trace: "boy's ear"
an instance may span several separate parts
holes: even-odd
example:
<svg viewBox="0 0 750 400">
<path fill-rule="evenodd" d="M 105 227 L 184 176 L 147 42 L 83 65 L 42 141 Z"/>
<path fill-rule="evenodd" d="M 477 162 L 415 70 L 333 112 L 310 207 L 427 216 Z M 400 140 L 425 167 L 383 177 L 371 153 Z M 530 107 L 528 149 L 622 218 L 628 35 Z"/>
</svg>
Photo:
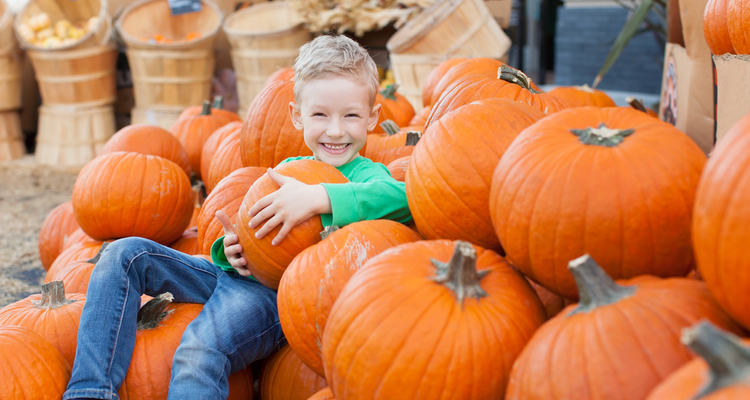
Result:
<svg viewBox="0 0 750 400">
<path fill-rule="evenodd" d="M 372 131 L 377 125 L 377 124 L 381 110 L 381 104 L 377 102 L 373 108 L 371 113 L 370 114 L 368 122 L 367 129 L 368 131 Z"/>
<path fill-rule="evenodd" d="M 298 130 L 303 130 L 303 125 L 301 119 L 301 114 L 299 110 L 299 108 L 295 102 L 290 102 L 289 105 L 289 111 L 292 122 L 294 127 Z"/>
</svg>

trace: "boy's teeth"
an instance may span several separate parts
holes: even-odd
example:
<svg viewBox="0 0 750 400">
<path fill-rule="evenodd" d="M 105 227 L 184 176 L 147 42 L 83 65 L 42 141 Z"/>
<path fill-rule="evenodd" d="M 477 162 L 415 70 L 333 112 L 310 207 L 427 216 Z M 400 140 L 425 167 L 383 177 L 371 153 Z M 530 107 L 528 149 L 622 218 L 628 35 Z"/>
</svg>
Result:
<svg viewBox="0 0 750 400">
<path fill-rule="evenodd" d="M 346 144 L 336 145 L 328 144 L 324 144 L 324 146 L 325 146 L 332 149 L 336 150 L 345 148 L 348 145 Z"/>
</svg>

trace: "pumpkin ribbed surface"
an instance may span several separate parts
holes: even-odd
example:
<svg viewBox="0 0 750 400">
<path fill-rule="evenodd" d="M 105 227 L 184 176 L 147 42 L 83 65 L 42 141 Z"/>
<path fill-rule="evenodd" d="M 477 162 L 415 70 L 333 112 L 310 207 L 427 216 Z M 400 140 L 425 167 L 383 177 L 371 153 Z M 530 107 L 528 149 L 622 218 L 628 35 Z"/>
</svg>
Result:
<svg viewBox="0 0 750 400">
<path fill-rule="evenodd" d="M 510 262 L 526 275 L 555 293 L 574 299 L 578 296 L 575 284 L 566 267 L 569 261 L 583 254 L 591 254 L 614 279 L 650 274 L 663 277 L 687 275 L 691 267 L 690 222 L 697 185 L 706 157 L 692 140 L 673 126 L 634 109 L 584 107 L 559 112 L 548 116 L 521 132 L 502 157 L 493 175 L 490 196 L 490 213 L 495 230 Z"/>
<path fill-rule="evenodd" d="M 447 70 L 444 74 L 438 81 L 434 87 L 430 101 L 430 105 L 434 106 L 438 101 L 440 97 L 459 81 L 467 78 L 472 79 L 483 77 L 496 77 L 498 68 L 502 67 L 503 63 L 497 60 L 488 58 L 470 58 L 456 64 Z"/>
<path fill-rule="evenodd" d="M 205 143 L 202 149 L 201 160 L 201 168 L 200 170 L 202 179 L 205 181 L 208 176 L 212 160 L 217 151 L 221 145 L 224 139 L 235 132 L 239 132 L 242 125 L 240 121 L 233 121 L 219 128 L 211 134 Z"/>
<path fill-rule="evenodd" d="M 178 238 L 188 226 L 193 212 L 192 190 L 188 177 L 178 165 L 162 157 L 126 152 L 115 152 L 95 158 L 82 169 L 74 185 L 72 201 L 76 217 L 82 229 L 94 239 L 103 240 L 121 238 L 131 236 L 138 236 L 153 240 L 162 244 L 169 244 Z"/>
<path fill-rule="evenodd" d="M 69 236 L 79 229 L 79 225 L 76 221 L 71 201 L 67 201 L 54 208 L 45 218 L 40 230 L 38 241 L 38 246 L 41 263 L 45 269 L 49 269 L 53 262 L 62 251 L 64 246 Z"/>
<path fill-rule="evenodd" d="M 332 393 L 330 389 L 326 387 L 313 395 L 307 400 L 335 400 L 335 398 Z"/>
<path fill-rule="evenodd" d="M 222 140 L 215 153 L 208 170 L 208 175 L 203 177 L 207 193 L 211 193 L 218 184 L 223 179 L 231 173 L 243 167 L 242 161 L 240 155 L 240 138 L 241 132 L 235 131 Z M 250 168 L 261 168 L 259 167 L 247 167 Z"/>
<path fill-rule="evenodd" d="M 728 0 L 709 0 L 706 5 L 704 12 L 703 25 L 704 36 L 709 48 L 714 55 L 722 55 L 727 53 L 732 54 L 736 54 L 729 34 L 728 17 Z"/>
<path fill-rule="evenodd" d="M 90 260 L 96 256 L 102 246 L 103 242 L 85 242 L 76 244 L 63 251 L 58 257 L 47 272 L 45 276 L 45 283 L 50 282 L 57 279 L 53 279 L 59 272 L 67 268 L 67 266 L 75 262 Z"/>
<path fill-rule="evenodd" d="M 466 58 L 451 58 L 440 63 L 439 65 L 432 69 L 426 78 L 422 90 L 422 104 L 424 108 L 432 105 L 432 98 L 437 84 L 448 71 L 454 66 L 466 60 Z"/>
<path fill-rule="evenodd" d="M 264 364 L 260 378 L 260 392 L 263 400 L 306 400 L 315 393 L 326 387 L 325 379 L 319 376 L 305 365 L 287 344 L 269 358 Z"/>
<path fill-rule="evenodd" d="M 604 92 L 600 90 L 590 88 L 587 84 L 582 86 L 565 86 L 557 87 L 546 93 L 563 99 L 570 103 L 574 107 L 594 106 L 599 107 L 617 107 L 616 103 Z"/>
<path fill-rule="evenodd" d="M 228 123 L 234 122 L 219 116 L 211 114 L 211 110 L 210 105 L 204 103 L 204 108 L 201 114 L 177 120 L 171 128 L 170 131 L 179 141 L 185 149 L 191 166 L 192 171 L 196 176 L 201 177 L 201 160 L 203 148 L 208 139 L 214 132 Z"/>
<path fill-rule="evenodd" d="M 192 171 L 186 150 L 177 138 L 168 131 L 157 126 L 142 124 L 133 124 L 125 127 L 116 132 L 107 142 L 102 150 L 101 155 L 122 151 L 158 156 L 174 162 L 182 168 L 189 177 Z"/>
</svg>

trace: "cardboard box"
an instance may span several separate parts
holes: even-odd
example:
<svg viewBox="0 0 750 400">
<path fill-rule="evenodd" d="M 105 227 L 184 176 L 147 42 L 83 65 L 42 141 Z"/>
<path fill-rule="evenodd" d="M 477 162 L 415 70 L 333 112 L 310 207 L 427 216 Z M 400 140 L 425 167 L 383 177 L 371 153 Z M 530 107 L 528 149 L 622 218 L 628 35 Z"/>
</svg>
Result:
<svg viewBox="0 0 750 400">
<path fill-rule="evenodd" d="M 714 108 L 713 71 L 711 55 L 703 34 L 703 11 L 707 2 L 706 0 L 679 0 L 682 30 L 685 47 L 675 43 L 667 43 L 666 48 L 659 115 L 660 119 L 671 123 L 691 137 L 707 155 L 714 145 Z"/>
<path fill-rule="evenodd" d="M 726 54 L 713 57 L 716 68 L 716 129 L 715 136 L 717 141 L 721 140 L 732 126 L 742 117 L 750 113 L 750 80 L 750 55 L 734 55 Z"/>
</svg>

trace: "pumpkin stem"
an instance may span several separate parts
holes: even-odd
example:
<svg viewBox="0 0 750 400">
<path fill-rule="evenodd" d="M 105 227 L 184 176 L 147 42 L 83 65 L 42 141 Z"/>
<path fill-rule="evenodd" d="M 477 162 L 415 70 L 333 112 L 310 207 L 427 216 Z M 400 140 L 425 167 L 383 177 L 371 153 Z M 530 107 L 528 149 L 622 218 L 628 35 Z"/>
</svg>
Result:
<svg viewBox="0 0 750 400">
<path fill-rule="evenodd" d="M 218 95 L 216 96 L 215 96 L 213 101 L 213 105 L 212 107 L 216 109 L 224 109 L 224 99 L 222 96 Z"/>
<path fill-rule="evenodd" d="M 340 229 L 339 227 L 335 225 L 331 225 L 324 228 L 324 229 L 320 234 L 321 240 L 324 240 L 329 237 L 332 233 Z"/>
<path fill-rule="evenodd" d="M 195 208 L 200 208 L 203 204 L 206 196 L 205 187 L 204 183 L 200 180 L 196 180 L 196 181 L 192 186 L 193 199 Z"/>
<path fill-rule="evenodd" d="M 36 308 L 41 308 L 51 310 L 70 304 L 77 302 L 79 300 L 67 299 L 65 296 L 64 282 L 60 281 L 54 281 L 42 285 L 41 290 L 41 300 L 33 300 L 32 303 Z"/>
<path fill-rule="evenodd" d="M 388 85 L 385 89 L 381 90 L 380 94 L 385 98 L 391 100 L 396 100 L 395 94 L 399 86 L 398 84 L 394 83 L 395 84 Z"/>
<path fill-rule="evenodd" d="M 386 120 L 379 124 L 385 131 L 388 136 L 391 136 L 399 133 L 400 129 L 396 123 L 394 121 L 390 120 Z"/>
<path fill-rule="evenodd" d="M 110 243 L 111 242 L 103 242 L 97 254 L 92 258 L 86 261 L 87 263 L 94 264 L 98 263 L 101 257 L 101 255 Z"/>
<path fill-rule="evenodd" d="M 583 84 L 585 85 L 577 86 L 576 85 L 576 89 L 589 93 L 593 93 L 596 91 L 587 84 Z"/>
<path fill-rule="evenodd" d="M 137 320 L 137 330 L 153 329 L 158 326 L 162 319 L 168 314 L 173 312 L 172 310 L 164 311 L 164 309 L 173 301 L 173 294 L 166 292 L 155 297 L 142 306 L 138 313 Z"/>
<path fill-rule="evenodd" d="M 607 147 L 614 147 L 621 143 L 624 139 L 626 137 L 634 133 L 636 129 L 629 129 L 625 130 L 608 128 L 604 123 L 601 123 L 598 128 L 589 127 L 585 129 L 571 129 L 570 131 L 574 134 L 579 137 L 580 142 L 587 145 L 597 145 Z"/>
<path fill-rule="evenodd" d="M 647 113 L 647 110 L 644 104 L 633 96 L 628 96 L 630 97 L 626 97 L 626 102 L 633 108 L 639 111 L 641 111 Z"/>
<path fill-rule="evenodd" d="M 634 294 L 637 288 L 633 286 L 622 286 L 618 284 L 587 254 L 569 262 L 568 268 L 573 275 L 579 292 L 579 302 L 577 306 L 568 316 L 580 313 L 584 313 L 592 311 L 597 308 L 615 303 Z"/>
<path fill-rule="evenodd" d="M 498 71 L 498 78 L 507 82 L 516 84 L 529 91 L 534 94 L 540 94 L 541 92 L 533 88 L 532 83 L 531 85 L 532 80 L 525 74 L 521 71 L 511 67 L 505 64 L 503 64 Z"/>
<path fill-rule="evenodd" d="M 706 361 L 709 367 L 709 382 L 693 398 L 698 399 L 722 388 L 741 382 L 746 382 L 750 375 L 750 347 L 745 346 L 735 335 L 718 329 L 710 322 L 703 320 L 692 327 L 683 329 L 681 341 Z"/>
<path fill-rule="evenodd" d="M 203 103 L 203 107 L 200 115 L 202 116 L 211 115 L 211 103 L 208 101 L 204 101 Z"/>
<path fill-rule="evenodd" d="M 415 146 L 419 141 L 421 139 L 422 133 L 418 131 L 408 131 L 407 133 L 405 146 Z"/>
<path fill-rule="evenodd" d="M 479 281 L 488 274 L 491 270 L 476 271 L 476 251 L 471 243 L 463 241 L 456 241 L 455 249 L 451 259 L 447 263 L 432 259 L 430 260 L 437 270 L 433 280 L 446 286 L 454 292 L 458 302 L 462 304 L 465 298 L 472 297 L 480 299 L 489 295 L 479 286 Z"/>
</svg>

